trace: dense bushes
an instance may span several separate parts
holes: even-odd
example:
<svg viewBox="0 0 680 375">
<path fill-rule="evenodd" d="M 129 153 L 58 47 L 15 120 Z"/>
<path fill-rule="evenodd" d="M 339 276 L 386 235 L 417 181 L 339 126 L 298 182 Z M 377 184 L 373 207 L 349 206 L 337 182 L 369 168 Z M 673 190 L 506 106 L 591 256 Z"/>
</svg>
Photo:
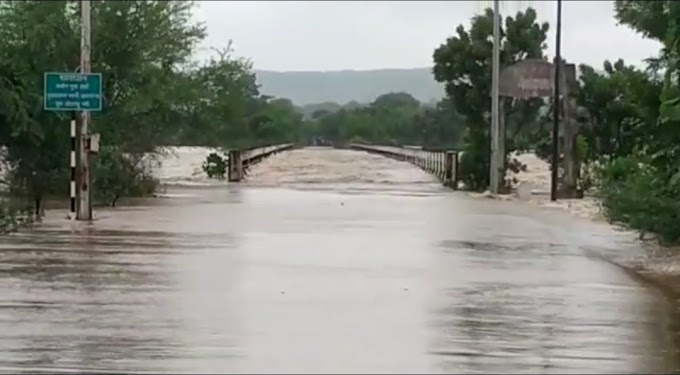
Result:
<svg viewBox="0 0 680 375">
<path fill-rule="evenodd" d="M 601 167 L 598 174 L 599 192 L 605 213 L 612 221 L 626 224 L 643 232 L 657 233 L 662 241 L 669 242 L 677 242 L 680 238 L 680 196 L 677 185 L 672 183 L 672 177 L 650 164 L 649 158 L 632 155 L 615 159 Z"/>
<path fill-rule="evenodd" d="M 99 204 L 110 206 L 115 206 L 121 197 L 140 197 L 152 195 L 158 184 L 152 173 L 148 160 L 155 155 L 131 154 L 124 154 L 119 147 L 108 146 L 102 148 L 96 158 L 93 168 L 93 182 L 95 201 Z"/>
<path fill-rule="evenodd" d="M 596 183 L 600 193 L 605 214 L 613 221 L 623 223 L 644 233 L 651 232 L 657 234 L 659 239 L 667 243 L 680 243 L 680 131 L 680 89 L 677 78 L 680 70 L 680 30 L 675 25 L 680 14 L 680 2 L 666 2 L 660 5 L 654 2 L 617 0 L 615 4 L 616 19 L 648 38 L 655 39 L 663 45 L 658 57 L 649 60 L 648 70 L 641 70 L 626 66 L 620 60 L 613 64 L 605 63 L 605 75 L 584 71 L 589 78 L 591 88 L 590 95 L 581 95 L 590 106 L 588 112 L 597 116 L 591 116 L 599 126 L 595 127 L 587 134 L 594 153 L 610 157 L 598 170 Z"/>
<path fill-rule="evenodd" d="M 4 234 L 13 232 L 24 226 L 25 226 L 33 222 L 35 218 L 31 205 L 24 203 L 23 205 L 20 200 L 4 198 L 0 197 L 0 234 Z"/>
<path fill-rule="evenodd" d="M 224 179 L 227 172 L 228 164 L 228 158 L 220 156 L 218 153 L 210 153 L 202 164 L 202 169 L 206 174 L 210 178 L 220 179 Z"/>
<path fill-rule="evenodd" d="M 488 188 L 489 184 L 489 179 L 490 157 L 489 153 L 490 149 L 487 142 L 488 138 L 482 132 L 476 131 L 468 131 L 464 138 L 464 144 L 462 154 L 459 159 L 460 165 L 458 169 L 459 176 L 458 178 L 464 185 L 466 189 L 474 191 L 481 191 Z"/>
</svg>

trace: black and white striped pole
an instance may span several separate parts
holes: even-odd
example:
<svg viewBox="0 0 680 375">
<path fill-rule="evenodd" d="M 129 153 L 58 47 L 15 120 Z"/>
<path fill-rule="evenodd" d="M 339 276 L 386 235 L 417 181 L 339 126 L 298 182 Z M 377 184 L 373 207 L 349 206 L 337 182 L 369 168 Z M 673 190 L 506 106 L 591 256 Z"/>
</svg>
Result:
<svg viewBox="0 0 680 375">
<path fill-rule="evenodd" d="M 77 145 L 77 132 L 76 111 L 71 111 L 70 132 L 71 143 L 70 158 L 70 218 L 75 220 L 76 216 L 76 183 L 77 151 L 76 147 Z"/>
</svg>

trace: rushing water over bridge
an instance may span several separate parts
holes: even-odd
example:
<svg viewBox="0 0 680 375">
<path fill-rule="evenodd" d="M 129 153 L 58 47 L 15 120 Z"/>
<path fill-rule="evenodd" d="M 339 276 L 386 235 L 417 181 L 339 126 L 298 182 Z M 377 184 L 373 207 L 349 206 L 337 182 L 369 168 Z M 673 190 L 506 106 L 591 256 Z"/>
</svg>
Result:
<svg viewBox="0 0 680 375">
<path fill-rule="evenodd" d="M 49 212 L 45 223 L 35 230 L 0 239 L 0 372 L 115 371 L 145 372 L 464 373 L 480 372 L 603 373 L 676 372 L 679 367 L 676 306 L 654 290 L 640 285 L 619 269 L 589 254 L 636 252 L 636 245 L 629 237 L 600 224 L 524 204 L 471 198 L 444 186 L 439 179 L 407 163 L 360 151 L 307 148 L 278 153 L 254 166 L 241 184 L 208 180 L 195 172 L 207 153 L 206 149 L 178 150 L 178 158 L 168 158 L 160 174 L 167 186 L 159 198 L 128 201 L 126 206 L 98 211 L 98 220 L 90 224 L 67 222 L 60 211 Z"/>
</svg>

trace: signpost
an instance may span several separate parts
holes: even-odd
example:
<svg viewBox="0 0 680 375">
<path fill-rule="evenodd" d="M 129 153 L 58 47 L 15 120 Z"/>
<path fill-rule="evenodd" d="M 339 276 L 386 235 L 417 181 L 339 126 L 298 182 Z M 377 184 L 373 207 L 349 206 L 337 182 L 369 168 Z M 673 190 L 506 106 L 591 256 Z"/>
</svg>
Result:
<svg viewBox="0 0 680 375">
<path fill-rule="evenodd" d="M 71 148 L 70 157 L 71 177 L 70 186 L 71 206 L 70 211 L 71 217 L 80 220 L 92 220 L 92 197 L 90 185 L 89 154 L 98 152 L 99 138 L 97 134 L 89 134 L 90 112 L 102 110 L 102 76 L 98 73 L 91 73 L 91 0 L 79 0 L 81 17 L 80 65 L 78 69 L 81 73 L 69 72 L 45 72 L 44 77 L 44 111 L 71 111 L 70 127 L 71 135 Z M 77 111 L 81 114 L 80 128 L 77 125 Z"/>
<path fill-rule="evenodd" d="M 97 135 L 78 132 L 76 117 L 78 112 L 84 113 L 102 110 L 102 77 L 100 73 L 46 72 L 44 76 L 44 111 L 71 111 L 70 135 L 71 139 L 70 164 L 71 171 L 70 188 L 70 217 L 85 220 L 91 220 L 91 211 L 89 195 L 89 172 L 86 167 L 90 164 L 86 160 L 89 152 L 97 152 L 93 149 L 86 149 L 87 145 L 91 145 L 91 139 L 98 139 Z M 80 144 L 81 152 L 78 152 L 79 138 L 83 140 Z M 83 197 L 86 203 L 87 207 L 83 207 Z M 81 205 L 77 206 L 78 196 Z"/>
<path fill-rule="evenodd" d="M 101 111 L 102 107 L 102 76 L 98 73 L 59 73 L 49 72 L 44 74 L 44 109 L 47 111 Z"/>
<path fill-rule="evenodd" d="M 553 63 L 540 59 L 527 59 L 506 67 L 500 74 L 499 86 L 500 96 L 523 99 L 546 97 L 555 97 L 558 90 L 560 95 L 553 101 L 554 110 L 562 112 L 563 116 L 554 112 L 554 120 L 558 122 L 553 124 L 553 147 L 551 185 L 551 200 L 557 199 L 559 148 L 559 119 L 563 120 L 563 140 L 564 168 L 563 195 L 568 196 L 575 194 L 578 176 L 578 167 L 575 155 L 575 125 L 573 119 L 573 114 L 575 110 L 575 103 L 570 95 L 576 85 L 576 76 L 574 64 L 568 64 L 564 61 L 560 64 Z M 560 98 L 565 98 L 564 103 L 560 104 Z M 504 144 L 502 132 L 500 144 Z M 564 105 L 564 109 L 559 111 L 561 105 Z M 559 76 L 559 81 L 555 78 Z"/>
</svg>

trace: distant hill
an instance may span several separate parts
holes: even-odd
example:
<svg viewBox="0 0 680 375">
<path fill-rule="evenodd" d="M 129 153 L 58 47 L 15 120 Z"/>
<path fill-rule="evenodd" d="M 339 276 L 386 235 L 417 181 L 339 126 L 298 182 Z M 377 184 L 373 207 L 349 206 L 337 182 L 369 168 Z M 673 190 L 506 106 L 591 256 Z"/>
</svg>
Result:
<svg viewBox="0 0 680 375">
<path fill-rule="evenodd" d="M 422 102 L 431 102 L 439 99 L 444 95 L 443 86 L 435 81 L 430 68 L 414 68 L 412 69 L 401 69 L 324 71 L 277 72 L 273 71 L 256 70 L 257 81 L 261 86 L 260 90 L 262 94 L 288 98 L 295 104 L 299 106 L 322 103 L 333 103 L 344 104 L 354 101 L 360 103 L 370 103 L 379 95 L 391 92 L 407 92 Z"/>
</svg>

